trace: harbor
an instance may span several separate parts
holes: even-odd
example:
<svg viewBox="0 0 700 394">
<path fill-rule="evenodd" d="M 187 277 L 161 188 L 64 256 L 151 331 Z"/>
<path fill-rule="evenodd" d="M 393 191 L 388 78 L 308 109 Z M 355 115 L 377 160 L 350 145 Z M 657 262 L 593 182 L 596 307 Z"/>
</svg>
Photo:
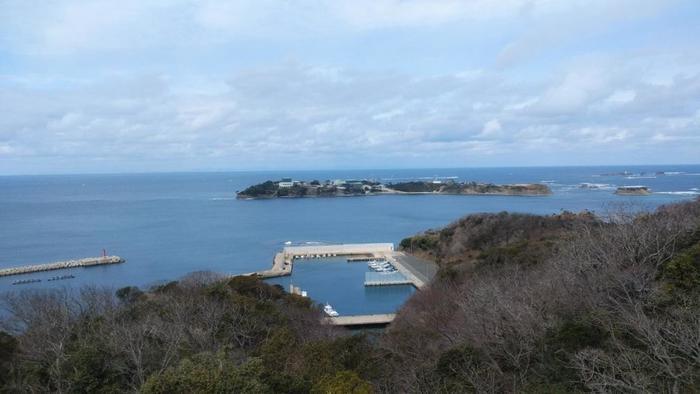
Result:
<svg viewBox="0 0 700 394">
<path fill-rule="evenodd" d="M 256 275 L 273 283 L 279 284 L 296 294 L 301 294 L 301 286 L 305 295 L 324 305 L 325 321 L 329 324 L 349 327 L 378 326 L 389 324 L 393 320 L 396 311 L 414 291 L 424 288 L 436 274 L 437 268 L 434 263 L 395 250 L 393 243 L 365 243 L 361 244 L 345 244 L 286 246 L 274 256 L 271 269 L 251 273 L 246 275 Z"/>
<path fill-rule="evenodd" d="M 72 260 L 62 261 L 51 263 L 20 266 L 0 269 L 0 277 L 15 275 L 27 274 L 46 271 L 85 267 L 123 263 L 125 260 L 118 256 L 101 256 L 99 257 L 95 257 Z"/>
<path fill-rule="evenodd" d="M 272 267 L 267 270 L 253 272 L 243 275 L 256 275 L 264 279 L 288 275 L 292 274 L 295 260 L 306 259 L 315 259 L 331 257 L 346 257 L 346 262 L 386 262 L 406 277 L 406 283 L 413 284 L 417 289 L 425 286 L 435 274 L 437 270 L 433 263 L 418 259 L 403 252 L 395 251 L 393 243 L 367 243 L 365 244 L 344 244 L 324 245 L 286 246 L 274 256 Z M 428 266 L 421 270 L 418 265 Z"/>
</svg>

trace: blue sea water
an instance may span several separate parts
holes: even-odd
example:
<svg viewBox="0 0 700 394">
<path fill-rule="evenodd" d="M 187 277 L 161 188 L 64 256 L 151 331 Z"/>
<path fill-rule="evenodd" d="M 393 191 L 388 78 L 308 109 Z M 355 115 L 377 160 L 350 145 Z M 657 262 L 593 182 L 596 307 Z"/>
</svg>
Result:
<svg viewBox="0 0 700 394">
<path fill-rule="evenodd" d="M 274 254 L 286 241 L 342 243 L 359 242 L 398 242 L 405 237 L 427 229 L 443 226 L 469 213 L 508 211 L 544 214 L 586 209 L 601 212 L 612 204 L 631 203 L 642 209 L 653 209 L 662 204 L 696 198 L 700 193 L 700 165 L 668 166 L 498 168 L 329 171 L 197 173 L 107 175 L 19 176 L 0 177 L 0 268 L 99 255 L 103 248 L 128 260 L 125 264 L 0 278 L 0 291 L 90 284 L 117 288 L 128 285 L 147 286 L 181 277 L 189 272 L 206 270 L 230 274 L 249 272 L 269 268 Z M 549 182 L 553 195 L 540 197 L 423 195 L 235 201 L 235 192 L 252 184 L 283 177 L 305 180 L 350 179 L 364 178 L 390 181 L 447 177 L 462 180 L 501 183 Z M 366 290 L 355 279 L 367 268 L 336 261 L 297 264 L 291 280 L 308 291 L 319 302 L 330 302 L 343 314 L 393 311 L 413 292 L 409 286 Z M 642 197 L 623 197 L 612 194 L 616 186 L 646 185 L 655 193 Z M 11 285 L 18 278 L 41 278 L 42 282 L 29 285 Z M 46 282 L 47 278 L 68 273 L 75 275 L 71 280 Z M 601 184 L 599 189 L 583 189 L 578 186 L 583 182 Z M 667 175 L 654 175 L 663 170 Z"/>
</svg>

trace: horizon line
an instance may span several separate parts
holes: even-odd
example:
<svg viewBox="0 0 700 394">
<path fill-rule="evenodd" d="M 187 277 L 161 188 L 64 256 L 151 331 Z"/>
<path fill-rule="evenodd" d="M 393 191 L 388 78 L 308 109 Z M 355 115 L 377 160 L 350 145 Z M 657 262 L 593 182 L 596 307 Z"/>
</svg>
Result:
<svg viewBox="0 0 700 394">
<path fill-rule="evenodd" d="M 334 169 L 330 168 L 310 169 L 244 169 L 240 170 L 228 169 L 203 169 L 181 170 L 177 171 L 171 170 L 137 171 L 111 172 L 77 172 L 55 173 L 26 173 L 0 174 L 0 177 L 44 176 L 75 176 L 98 175 L 124 175 L 175 174 L 216 173 L 266 173 L 297 172 L 310 172 L 319 171 L 324 172 L 379 171 L 390 171 L 395 170 L 399 171 L 422 170 L 453 170 L 499 168 L 511 168 L 515 169 L 520 168 L 585 168 L 608 167 L 642 167 L 665 166 L 700 166 L 700 163 L 682 164 L 684 163 L 661 163 L 657 164 L 606 164 L 584 165 L 579 164 L 573 165 L 531 165 L 491 166 L 487 165 L 479 166 L 458 166 L 436 167 L 398 167 L 376 168 L 358 168 Z"/>
</svg>

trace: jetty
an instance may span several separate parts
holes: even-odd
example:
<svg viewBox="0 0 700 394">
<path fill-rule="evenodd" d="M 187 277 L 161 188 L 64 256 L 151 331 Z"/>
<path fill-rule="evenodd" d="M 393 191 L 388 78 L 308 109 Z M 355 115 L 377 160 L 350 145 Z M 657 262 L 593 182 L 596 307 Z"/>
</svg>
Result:
<svg viewBox="0 0 700 394">
<path fill-rule="evenodd" d="M 54 270 L 74 268 L 123 263 L 125 260 L 118 256 L 102 256 L 98 257 L 94 257 L 74 260 L 61 261 L 52 263 L 20 266 L 0 269 L 0 277 L 33 273 Z"/>
<path fill-rule="evenodd" d="M 397 314 L 373 314 L 371 315 L 355 315 L 345 316 L 329 317 L 325 319 L 329 325 L 333 325 L 349 327 L 356 326 L 386 325 L 392 322 Z"/>
</svg>

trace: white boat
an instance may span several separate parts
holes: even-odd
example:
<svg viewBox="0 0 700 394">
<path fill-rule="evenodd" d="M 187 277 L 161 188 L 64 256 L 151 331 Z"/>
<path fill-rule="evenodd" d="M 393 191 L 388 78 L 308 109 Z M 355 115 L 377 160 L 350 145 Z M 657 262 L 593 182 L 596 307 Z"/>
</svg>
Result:
<svg viewBox="0 0 700 394">
<path fill-rule="evenodd" d="M 290 245 L 293 243 L 291 241 L 287 241 L 283 243 L 286 245 Z"/>
<path fill-rule="evenodd" d="M 324 307 L 324 311 L 327 315 L 331 317 L 335 317 L 339 316 L 339 313 L 333 309 L 331 305 L 327 303 L 326 304 Z"/>
</svg>

